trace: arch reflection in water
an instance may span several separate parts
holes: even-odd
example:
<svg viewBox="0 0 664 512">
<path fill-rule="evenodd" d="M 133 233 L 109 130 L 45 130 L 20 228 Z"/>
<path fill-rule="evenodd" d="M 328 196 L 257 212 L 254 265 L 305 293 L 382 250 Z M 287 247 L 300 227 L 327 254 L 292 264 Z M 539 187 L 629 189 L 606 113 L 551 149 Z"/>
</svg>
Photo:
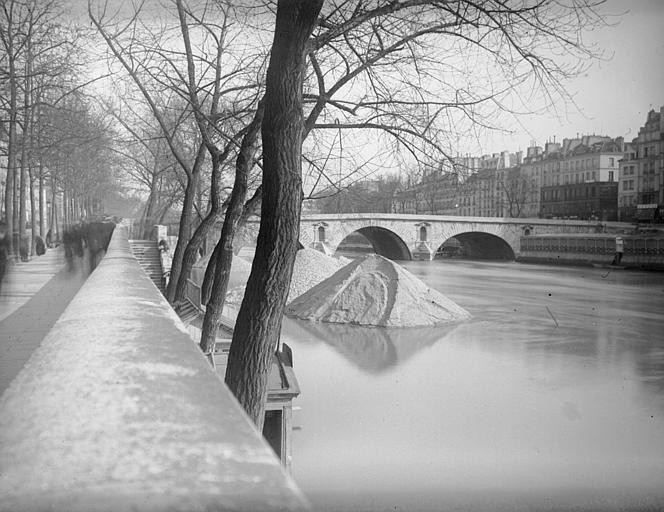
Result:
<svg viewBox="0 0 664 512">
<path fill-rule="evenodd" d="M 345 358 L 366 373 L 378 375 L 402 364 L 422 350 L 444 339 L 460 326 L 458 324 L 442 325 L 434 327 L 392 328 L 369 327 L 353 325 L 308 322 L 300 320 L 284 318 L 285 333 L 299 340 L 308 340 L 313 343 L 322 342 L 330 346 Z"/>
</svg>

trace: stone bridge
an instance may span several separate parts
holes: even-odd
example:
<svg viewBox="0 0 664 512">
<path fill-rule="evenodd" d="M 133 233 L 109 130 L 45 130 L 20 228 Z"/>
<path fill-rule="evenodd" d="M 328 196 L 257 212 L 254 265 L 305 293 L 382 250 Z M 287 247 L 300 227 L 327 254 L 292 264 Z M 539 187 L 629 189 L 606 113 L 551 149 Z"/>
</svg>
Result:
<svg viewBox="0 0 664 512">
<path fill-rule="evenodd" d="M 532 218 L 509 218 L 390 214 L 318 214 L 301 216 L 300 241 L 304 247 L 312 247 L 331 254 L 352 234 L 360 233 L 373 245 L 375 252 L 395 260 L 432 259 L 442 244 L 454 237 L 470 256 L 477 258 L 504 259 L 518 259 L 521 251 L 520 242 L 522 236 L 547 234 L 596 233 L 614 229 L 624 229 L 631 225 L 616 223 L 600 223 L 595 221 L 555 220 Z"/>
</svg>

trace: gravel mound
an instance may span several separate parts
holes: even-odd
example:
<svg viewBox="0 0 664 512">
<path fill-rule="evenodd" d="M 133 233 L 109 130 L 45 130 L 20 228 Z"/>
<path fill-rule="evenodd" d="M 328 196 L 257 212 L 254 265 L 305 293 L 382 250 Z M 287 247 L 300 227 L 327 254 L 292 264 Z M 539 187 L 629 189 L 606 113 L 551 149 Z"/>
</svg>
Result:
<svg viewBox="0 0 664 512">
<path fill-rule="evenodd" d="M 195 263 L 192 269 L 191 276 L 192 274 L 192 280 L 200 285 L 202 284 L 207 267 L 213 252 L 212 251 L 206 255 Z M 231 266 L 231 274 L 238 276 L 248 276 L 251 270 L 251 263 L 237 256 L 234 255 Z"/>
<path fill-rule="evenodd" d="M 326 255 L 319 251 L 309 248 L 304 248 L 297 252 L 293 273 L 290 290 L 287 302 L 291 301 L 326 279 L 348 263 L 339 259 Z"/>
<path fill-rule="evenodd" d="M 471 314 L 437 291 L 430 288 L 418 278 L 399 265 L 379 255 L 370 255 L 363 259 L 354 261 L 292 301 L 285 311 L 287 315 L 311 321 L 372 326 L 399 327 L 431 326 L 469 318 Z"/>
<path fill-rule="evenodd" d="M 290 290 L 287 303 L 306 292 L 311 288 L 331 276 L 352 260 L 345 258 L 335 258 L 324 254 L 314 249 L 309 248 L 305 248 L 298 251 L 296 256 Z M 241 304 L 244 294 L 245 286 L 237 286 L 228 291 L 226 298 L 226 304 L 237 306 Z"/>
</svg>

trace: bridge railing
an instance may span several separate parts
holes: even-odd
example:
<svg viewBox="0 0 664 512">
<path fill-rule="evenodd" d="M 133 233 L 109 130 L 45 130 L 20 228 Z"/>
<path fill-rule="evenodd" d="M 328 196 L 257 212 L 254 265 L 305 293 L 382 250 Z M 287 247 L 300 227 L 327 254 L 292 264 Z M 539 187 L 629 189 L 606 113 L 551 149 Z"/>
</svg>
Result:
<svg viewBox="0 0 664 512">
<path fill-rule="evenodd" d="M 0 400 L 0 510 L 61 511 L 116 510 L 148 511 L 233 510 L 302 510 L 308 507 L 291 479 L 284 473 L 277 458 L 206 361 L 176 315 L 130 253 L 125 227 L 116 229 L 106 255 Z"/>
</svg>

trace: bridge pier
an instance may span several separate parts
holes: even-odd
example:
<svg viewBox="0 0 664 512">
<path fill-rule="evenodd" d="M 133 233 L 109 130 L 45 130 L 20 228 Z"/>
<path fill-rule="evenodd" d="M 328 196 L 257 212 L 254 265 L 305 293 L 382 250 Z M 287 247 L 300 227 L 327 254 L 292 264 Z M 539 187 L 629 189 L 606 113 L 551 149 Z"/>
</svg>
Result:
<svg viewBox="0 0 664 512">
<path fill-rule="evenodd" d="M 315 241 L 310 244 L 310 247 L 326 255 L 330 256 L 334 256 L 335 250 L 330 247 L 326 242 L 320 241 Z"/>
<path fill-rule="evenodd" d="M 437 248 L 432 246 L 429 242 L 423 241 L 418 241 L 413 245 L 409 248 L 412 255 L 412 260 L 419 260 L 430 261 L 434 259 L 436 254 Z"/>
</svg>

